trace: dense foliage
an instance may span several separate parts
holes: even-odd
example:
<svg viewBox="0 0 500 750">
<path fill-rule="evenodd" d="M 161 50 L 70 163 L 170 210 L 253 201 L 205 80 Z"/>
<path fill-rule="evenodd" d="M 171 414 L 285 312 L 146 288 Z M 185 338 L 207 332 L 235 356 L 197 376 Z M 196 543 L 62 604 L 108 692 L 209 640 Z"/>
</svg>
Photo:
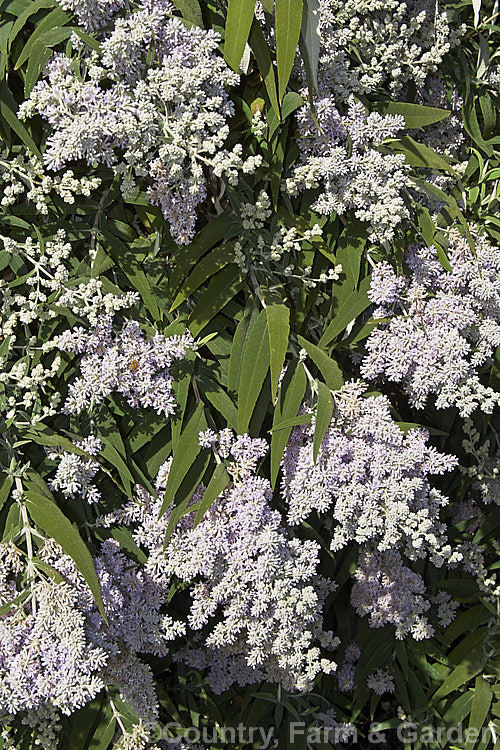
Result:
<svg viewBox="0 0 500 750">
<path fill-rule="evenodd" d="M 0 746 L 20 750 L 121 750 L 369 747 L 480 750 L 500 746 L 499 562 L 500 492 L 500 1 L 494 0 L 210 0 L 1 0 L 0 53 L 0 664 Z"/>
</svg>

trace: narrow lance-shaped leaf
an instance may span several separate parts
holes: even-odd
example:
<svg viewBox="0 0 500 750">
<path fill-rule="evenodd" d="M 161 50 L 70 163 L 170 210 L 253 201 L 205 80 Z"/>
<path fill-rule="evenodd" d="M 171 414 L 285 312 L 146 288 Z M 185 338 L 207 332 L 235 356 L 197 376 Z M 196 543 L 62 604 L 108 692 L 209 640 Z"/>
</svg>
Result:
<svg viewBox="0 0 500 750">
<path fill-rule="evenodd" d="M 438 688 L 432 697 L 433 704 L 460 687 L 473 678 L 481 671 L 481 650 L 476 648 L 468 655 L 464 661 L 457 666 Z"/>
<path fill-rule="evenodd" d="M 272 433 L 282 430 L 288 429 L 293 427 L 312 423 L 312 414 L 307 413 L 301 415 L 286 419 L 278 424 L 274 424 L 270 431 Z"/>
<path fill-rule="evenodd" d="M 24 125 L 17 117 L 16 113 L 18 108 L 18 105 L 8 87 L 7 82 L 4 80 L 0 82 L 0 116 L 17 135 L 30 152 L 34 154 L 41 159 L 41 154 L 33 139 Z"/>
<path fill-rule="evenodd" d="M 316 411 L 316 419 L 313 443 L 313 461 L 316 462 L 320 447 L 326 432 L 330 425 L 334 409 L 334 401 L 329 388 L 321 381 L 317 381 L 318 393 L 318 397 Z"/>
<path fill-rule="evenodd" d="M 178 307 L 203 284 L 212 276 L 233 261 L 233 254 L 230 249 L 226 245 L 222 245 L 213 250 L 197 263 L 194 269 L 182 286 L 172 304 L 170 308 L 170 312 L 174 310 Z"/>
<path fill-rule="evenodd" d="M 190 331 L 195 338 L 213 318 L 235 295 L 240 290 L 242 283 L 238 267 L 232 264 L 225 268 L 212 278 L 209 284 L 202 294 L 188 321 Z"/>
<path fill-rule="evenodd" d="M 290 330 L 290 312 L 287 306 L 281 303 L 281 300 L 274 298 L 267 298 L 265 294 L 266 302 L 266 312 L 270 351 L 271 387 L 271 398 L 274 401 L 278 387 L 279 379 L 283 366 L 288 346 L 288 342 Z"/>
<path fill-rule="evenodd" d="M 271 103 L 272 108 L 278 119 L 280 118 L 280 112 L 276 82 L 271 56 L 263 33 L 258 22 L 254 20 L 252 26 L 249 39 L 249 43 L 254 55 Z"/>
<path fill-rule="evenodd" d="M 223 463 L 218 463 L 207 486 L 204 494 L 199 503 L 194 523 L 194 528 L 198 525 L 204 515 L 214 502 L 224 491 L 230 482 L 230 477 Z"/>
<path fill-rule="evenodd" d="M 262 310 L 250 330 L 242 354 L 241 372 L 238 393 L 238 432 L 241 434 L 247 431 L 254 409 L 268 371 L 270 363 L 270 356 L 269 337 L 267 323 L 266 311 Z"/>
<path fill-rule="evenodd" d="M 181 518 L 191 512 L 197 507 L 198 503 L 192 503 L 192 497 L 199 486 L 208 468 L 210 461 L 210 456 L 209 452 L 205 450 L 199 454 L 197 458 L 190 468 L 185 478 L 178 488 L 176 495 L 176 504 L 171 510 L 169 517 L 164 539 L 164 549 L 165 549 L 177 525 Z"/>
<path fill-rule="evenodd" d="M 336 361 L 325 352 L 317 346 L 308 341 L 301 336 L 298 336 L 298 340 L 301 347 L 305 349 L 307 353 L 321 372 L 326 384 L 330 390 L 335 391 L 340 389 L 344 383 L 343 375 Z"/>
<path fill-rule="evenodd" d="M 282 115 L 282 119 L 284 120 L 291 114 L 298 109 L 304 105 L 304 100 L 302 96 L 296 92 L 290 91 L 283 98 L 281 111 Z"/>
<path fill-rule="evenodd" d="M 420 167 L 433 168 L 447 172 L 458 178 L 457 173 L 444 157 L 438 154 L 431 148 L 423 144 L 419 143 L 409 136 L 404 136 L 397 139 L 392 139 L 387 141 L 392 150 L 405 154 L 406 161 L 410 166 Z"/>
<path fill-rule="evenodd" d="M 288 367 L 282 382 L 279 393 L 273 421 L 273 427 L 292 419 L 296 417 L 302 403 L 306 389 L 307 381 L 303 365 L 298 360 L 294 360 Z M 292 428 L 292 425 L 272 433 L 271 446 L 271 480 L 273 487 L 276 482 L 282 457 Z"/>
<path fill-rule="evenodd" d="M 247 305 L 244 311 L 243 316 L 236 328 L 231 349 L 229 361 L 227 387 L 230 392 L 236 393 L 238 389 L 241 372 L 241 365 L 243 352 L 248 334 L 258 314 L 258 307 L 251 300 L 251 304 Z"/>
<path fill-rule="evenodd" d="M 168 476 L 164 497 L 160 513 L 161 516 L 174 500 L 175 494 L 179 488 L 181 483 L 196 459 L 201 449 L 198 438 L 200 431 L 206 429 L 206 421 L 203 404 L 199 403 L 178 440 L 177 446 L 173 456 L 172 462 Z"/>
<path fill-rule="evenodd" d="M 26 492 L 28 512 L 38 526 L 50 537 L 54 539 L 73 560 L 77 568 L 87 583 L 93 595 L 102 616 L 107 621 L 102 599 L 101 591 L 92 556 L 76 528 L 53 501 L 41 494 L 31 491 Z"/>
<path fill-rule="evenodd" d="M 398 114 L 404 117 L 406 127 L 410 129 L 424 127 L 441 121 L 450 116 L 450 110 L 443 109 L 435 107 L 430 107 L 407 102 L 384 102 L 382 103 L 376 103 L 375 106 L 380 113 L 385 115 L 390 114 L 394 115 Z"/>
<path fill-rule="evenodd" d="M 303 0 L 275 0 L 276 38 L 276 51 L 278 75 L 279 96 L 280 102 L 285 92 L 294 62 L 301 29 L 302 22 Z"/>
<path fill-rule="evenodd" d="M 248 42 L 250 31 L 254 18 L 255 0 L 228 0 L 227 21 L 226 19 L 224 50 L 225 59 L 233 70 L 238 71 L 243 55 L 246 43 Z"/>
<path fill-rule="evenodd" d="M 476 743 L 472 738 L 476 731 L 479 736 L 488 716 L 489 709 L 492 701 L 493 695 L 490 685 L 480 674 L 476 679 L 474 693 L 469 721 L 469 731 L 472 737 L 466 742 L 465 750 L 472 750 Z"/>
<path fill-rule="evenodd" d="M 306 72 L 307 81 L 311 98 L 313 93 L 318 88 L 317 75 L 319 61 L 320 41 L 320 27 L 319 0 L 304 0 L 303 7 L 303 12 L 302 25 L 300 37 L 300 46 L 301 54 Z"/>
<path fill-rule="evenodd" d="M 353 292 L 342 306 L 328 326 L 325 332 L 318 343 L 320 347 L 326 346 L 332 341 L 346 328 L 348 324 L 364 311 L 370 304 L 370 300 L 368 296 L 368 291 L 370 284 L 370 276 L 363 279 L 359 286 L 359 289 Z"/>
</svg>

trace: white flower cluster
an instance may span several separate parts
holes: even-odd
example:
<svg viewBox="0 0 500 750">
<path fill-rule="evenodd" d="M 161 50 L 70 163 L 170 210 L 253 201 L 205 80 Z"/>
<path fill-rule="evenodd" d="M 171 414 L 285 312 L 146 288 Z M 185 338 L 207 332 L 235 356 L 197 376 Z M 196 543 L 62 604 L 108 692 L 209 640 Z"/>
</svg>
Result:
<svg viewBox="0 0 500 750">
<path fill-rule="evenodd" d="M 90 32 L 103 27 L 110 18 L 118 11 L 125 6 L 127 0 L 58 0 L 63 9 L 75 13 L 79 23 L 86 31 Z"/>
<path fill-rule="evenodd" d="M 52 490 L 59 491 L 67 498 L 73 498 L 79 495 L 90 504 L 98 502 L 101 496 L 99 491 L 92 481 L 99 470 L 99 463 L 87 457 L 59 449 L 54 449 L 47 452 L 50 459 L 58 461 L 55 477 L 49 481 L 49 485 Z M 90 456 L 96 456 L 102 448 L 102 444 L 99 438 L 91 435 L 83 440 L 76 443 L 76 447 L 84 451 Z"/>
<path fill-rule="evenodd" d="M 391 416 L 389 400 L 384 396 L 363 396 L 366 385 L 353 381 L 334 394 L 336 408 L 315 463 L 313 455 L 314 424 L 294 427 L 282 461 L 283 474 L 282 491 L 289 508 L 288 517 L 291 524 L 298 524 L 314 511 L 331 514 L 334 522 L 331 546 L 333 550 L 341 549 L 351 542 L 372 546 L 380 552 L 399 548 L 411 559 L 429 556 L 436 565 L 461 559 L 459 553 L 452 550 L 445 537 L 446 526 L 440 519 L 440 508 L 448 503 L 448 499 L 430 485 L 429 475 L 439 475 L 454 468 L 457 460 L 427 445 L 428 433 L 422 428 L 403 432 Z"/>
<path fill-rule="evenodd" d="M 195 640 L 174 657 L 200 670 L 208 669 L 208 677 L 213 690 L 219 694 L 235 683 L 243 685 L 266 679 L 279 682 L 288 690 L 307 690 L 320 672 L 332 672 L 337 667 L 331 660 L 322 657 L 321 650 L 331 651 L 338 643 L 332 632 L 323 630 L 322 610 L 325 599 L 335 585 L 318 575 L 319 547 L 316 542 L 292 538 L 284 527 L 279 512 L 271 508 L 272 489 L 269 482 L 254 475 L 256 464 L 267 449 L 266 441 L 250 439 L 247 435 L 234 437 L 229 429 L 219 434 L 217 450 L 222 458 L 234 458 L 227 467 L 234 480 L 209 509 L 198 524 L 194 527 L 194 511 L 183 516 L 165 548 L 163 544 L 171 510 L 158 519 L 162 501 L 139 489 L 134 500 L 102 520 L 102 524 L 122 523 L 135 525 L 134 540 L 147 549 L 146 572 L 166 590 L 176 578 L 189 584 L 192 601 L 188 620 Z M 169 467 L 169 462 L 160 469 L 157 487 L 165 484 Z M 204 488 L 200 487 L 192 498 L 194 504 L 202 496 Z M 202 439 L 204 445 L 211 437 L 204 433 Z"/>
<path fill-rule="evenodd" d="M 101 183 L 100 178 L 84 176 L 77 178 L 72 170 L 68 170 L 59 176 L 49 176 L 45 171 L 42 163 L 36 156 L 20 153 L 15 156 L 4 151 L 0 155 L 0 185 L 1 205 L 7 207 L 12 205 L 23 199 L 34 203 L 37 211 L 46 216 L 48 212 L 47 199 L 51 193 L 55 193 L 68 205 L 74 205 L 76 196 L 83 196 L 88 197 Z"/>
<path fill-rule="evenodd" d="M 388 624 L 395 625 L 395 638 L 402 640 L 409 634 L 417 641 L 434 636 L 434 629 L 425 613 L 430 610 L 443 628 L 453 621 L 458 604 L 444 591 L 440 592 L 434 597 L 427 596 L 424 578 L 405 564 L 399 552 L 391 550 L 382 553 L 365 550 L 360 556 L 354 576 L 355 580 L 351 595 L 351 602 L 359 616 L 368 615 L 370 627 L 382 627 Z"/>
<path fill-rule="evenodd" d="M 72 160 L 83 159 L 91 166 L 101 163 L 111 166 L 121 177 L 124 196 L 131 196 L 140 181 L 146 181 L 148 201 L 161 207 L 164 217 L 169 221 L 173 238 L 180 243 L 188 243 L 194 232 L 197 206 L 206 199 L 207 171 L 233 185 L 237 183 L 240 172 L 251 173 L 261 162 L 261 157 L 253 155 L 244 160 L 241 143 L 228 150 L 224 146 L 230 131 L 226 120 L 235 112 L 224 87 L 235 85 L 240 78 L 229 69 L 217 52 L 220 41 L 219 34 L 196 27 L 188 28 L 177 18 L 171 18 L 162 4 L 154 4 L 117 21 L 114 29 L 102 46 L 102 57 L 93 52 L 85 63 L 86 74 L 75 71 L 70 59 L 62 54 L 56 56 L 47 67 L 45 80 L 40 81 L 20 109 L 19 116 L 25 118 L 39 113 L 52 127 L 43 159 L 50 169 L 57 170 Z M 153 60 L 148 59 L 148 50 L 155 48 Z"/>
<path fill-rule="evenodd" d="M 421 87 L 430 73 L 434 72 L 446 53 L 458 43 L 461 28 L 452 29 L 446 12 L 440 10 L 434 0 L 338 0 L 319 0 L 319 20 L 321 41 L 319 79 L 325 90 L 333 92 L 340 100 L 347 100 L 351 93 L 366 94 L 386 86 L 391 94 L 397 94 L 409 80 Z"/>
<path fill-rule="evenodd" d="M 393 677 L 389 670 L 381 670 L 379 669 L 370 674 L 367 679 L 367 687 L 373 690 L 379 696 L 385 693 L 393 693 L 395 690 L 395 685 Z"/>
<path fill-rule="evenodd" d="M 312 208 L 319 213 L 329 216 L 333 213 L 342 215 L 350 211 L 360 220 L 368 223 L 371 239 L 375 242 L 390 241 L 402 220 L 409 215 L 402 194 L 409 182 L 404 155 L 384 153 L 380 147 L 384 140 L 393 136 L 404 127 L 404 117 L 388 115 L 384 117 L 375 112 L 367 114 L 363 105 L 351 98 L 345 117 L 340 115 L 333 96 L 320 94 L 315 102 L 315 116 L 307 106 L 298 111 L 298 124 L 300 136 L 298 143 L 301 153 L 298 164 L 285 182 L 286 191 L 294 195 L 306 189 L 321 189 L 320 194 L 312 204 Z"/>
<path fill-rule="evenodd" d="M 289 228 L 282 226 L 276 227 L 275 231 L 269 229 L 269 220 L 273 214 L 270 200 L 266 192 L 261 191 L 254 203 L 242 203 L 239 208 L 242 230 L 234 246 L 235 261 L 244 274 L 254 271 L 265 272 L 270 276 L 275 275 L 281 280 L 292 279 L 306 289 L 313 289 L 322 284 L 337 281 L 342 270 L 341 264 L 331 268 L 317 278 L 311 277 L 312 267 L 301 268 L 299 261 L 305 243 L 312 243 L 323 234 L 321 228 L 317 223 L 312 229 L 301 232 L 294 226 Z"/>
<path fill-rule="evenodd" d="M 409 247 L 405 259 L 410 272 L 401 282 L 388 264 L 377 264 L 373 270 L 370 294 L 372 301 L 382 306 L 375 314 L 386 319 L 370 335 L 366 344 L 368 352 L 362 363 L 361 370 L 363 377 L 371 379 L 382 377 L 388 381 L 402 383 L 413 407 L 423 408 L 432 396 L 438 409 L 456 406 L 463 417 L 468 417 L 476 408 L 490 414 L 500 402 L 500 394 L 480 380 L 482 369 L 491 365 L 493 355 L 500 342 L 500 255 L 497 249 L 473 230 L 475 249 L 470 248 L 468 241 L 455 227 L 448 232 L 448 252 L 450 268 L 446 270 L 439 260 L 436 248 L 419 245 Z"/>
<path fill-rule="evenodd" d="M 57 376 L 61 363 L 61 357 L 53 351 L 57 348 L 57 337 L 50 335 L 51 328 L 49 324 L 59 318 L 64 320 L 64 308 L 68 308 L 74 315 L 86 317 L 91 323 L 104 313 L 112 312 L 131 306 L 137 299 L 137 294 L 129 293 L 119 296 L 103 292 L 102 282 L 96 279 L 74 286 L 70 285 L 69 259 L 72 251 L 64 230 L 58 230 L 53 238 L 42 243 L 33 241 L 29 236 L 24 242 L 17 242 L 10 237 L 0 236 L 6 251 L 14 258 L 21 258 L 29 272 L 21 285 L 15 277 L 11 282 L 0 278 L 0 289 L 2 296 L 0 303 L 0 336 L 3 340 L 0 361 L 0 382 L 6 386 L 5 403 L 7 418 L 13 418 L 18 411 L 31 412 L 29 420 L 34 422 L 56 413 L 62 396 L 49 385 Z"/>
</svg>

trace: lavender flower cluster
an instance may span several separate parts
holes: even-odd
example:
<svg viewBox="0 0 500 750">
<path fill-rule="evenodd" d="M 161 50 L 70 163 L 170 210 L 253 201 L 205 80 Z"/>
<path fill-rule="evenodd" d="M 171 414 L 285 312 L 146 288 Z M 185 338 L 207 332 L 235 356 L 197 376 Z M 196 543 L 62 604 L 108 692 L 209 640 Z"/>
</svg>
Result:
<svg viewBox="0 0 500 750">
<path fill-rule="evenodd" d="M 332 550 L 340 550 L 352 541 L 369 546 L 380 552 L 399 549 L 411 559 L 429 556 L 438 565 L 454 560 L 458 553 L 453 552 L 445 537 L 446 526 L 440 519 L 440 510 L 449 500 L 429 483 L 430 476 L 442 474 L 454 468 L 457 462 L 455 457 L 441 453 L 427 444 L 428 434 L 424 428 L 412 429 L 404 433 L 391 417 L 389 400 L 384 396 L 363 396 L 366 386 L 360 382 L 351 382 L 335 394 L 335 413 L 324 437 L 315 463 L 313 455 L 314 424 L 294 427 L 282 461 L 282 494 L 288 505 L 288 521 L 297 525 L 315 511 L 323 514 L 330 513 L 333 521 Z"/>
<path fill-rule="evenodd" d="M 180 243 L 188 243 L 194 233 L 197 206 L 207 198 L 205 170 L 236 185 L 240 172 L 252 172 L 260 162 L 260 156 L 243 159 L 241 143 L 228 150 L 225 145 L 229 132 L 227 120 L 235 111 L 224 89 L 240 80 L 217 53 L 220 37 L 216 32 L 185 26 L 180 19 L 171 17 L 169 3 L 146 3 L 125 19 L 117 19 L 109 35 L 102 43 L 102 54 L 85 53 L 81 71 L 75 71 L 71 58 L 59 53 L 48 63 L 45 79 L 39 82 L 19 110 L 19 117 L 27 118 L 39 113 L 49 124 L 51 129 L 43 159 L 50 170 L 58 171 L 69 162 L 82 159 L 91 167 L 101 163 L 111 167 L 121 176 L 123 196 L 130 197 L 139 183 L 146 179 L 148 201 L 161 207 L 164 216 L 169 222 L 173 238 Z M 152 61 L 147 54 L 152 48 L 155 52 Z M 115 9 L 117 4 L 111 2 L 108 9 Z"/>
<path fill-rule="evenodd" d="M 251 440 L 247 435 L 234 437 L 230 430 L 225 430 L 218 436 L 203 434 L 202 443 L 215 445 L 220 458 L 230 460 L 227 469 L 233 481 L 194 527 L 195 512 L 188 512 L 179 522 L 165 549 L 163 543 L 171 509 L 159 519 L 161 499 L 156 499 L 144 490 L 138 490 L 135 500 L 102 519 L 104 524 L 120 523 L 133 524 L 135 541 L 147 550 L 146 573 L 166 590 L 175 578 L 189 584 L 192 602 L 188 619 L 192 635 L 190 644 L 176 652 L 175 658 L 201 670 L 208 669 L 208 679 L 213 692 L 220 693 L 235 683 L 246 685 L 266 679 L 280 682 L 288 691 L 309 689 L 318 673 L 334 671 L 336 664 L 322 655 L 321 650 L 330 651 L 338 642 L 331 632 L 323 629 L 322 610 L 325 599 L 334 587 L 333 583 L 317 574 L 319 547 L 315 542 L 293 538 L 284 526 L 279 512 L 271 508 L 272 491 L 268 480 L 255 476 L 256 463 L 268 449 L 264 440 Z M 169 467 L 168 463 L 159 471 L 158 488 L 166 482 Z M 200 499 L 204 488 L 200 487 L 191 500 L 193 504 Z"/>
<path fill-rule="evenodd" d="M 42 568 L 35 568 L 28 581 L 28 595 L 15 600 L 21 593 L 16 582 L 25 565 L 18 549 L 11 543 L 0 544 L 0 603 L 11 602 L 11 608 L 0 617 L 0 715 L 4 718 L 24 714 L 28 721 L 45 729 L 56 721 L 59 714 L 69 715 L 90 701 L 106 686 L 118 686 L 124 699 L 130 704 L 140 719 L 151 720 L 157 715 L 157 700 L 151 670 L 137 655 L 148 653 L 163 657 L 168 651 L 168 642 L 184 632 L 184 625 L 159 611 L 168 593 L 140 567 L 121 552 L 118 543 L 112 540 L 104 542 L 95 562 L 108 623 L 103 618 L 85 581 L 73 562 L 54 541 L 49 539 L 39 549 Z M 57 743 L 48 735 L 45 747 L 54 749 Z M 47 577 L 44 571 L 52 569 L 52 577 Z"/>
<path fill-rule="evenodd" d="M 431 609 L 440 625 L 445 627 L 452 622 L 459 604 L 451 599 L 448 593 L 441 591 L 434 597 L 427 597 L 426 588 L 422 576 L 405 565 L 400 554 L 393 550 L 380 553 L 365 551 L 360 557 L 354 577 L 355 583 L 352 589 L 351 602 L 360 616 L 369 615 L 370 627 L 381 627 L 387 624 L 394 624 L 396 638 L 403 640 L 409 633 L 416 641 L 434 636 L 434 628 L 424 613 Z"/>
<path fill-rule="evenodd" d="M 189 332 L 182 336 L 167 336 L 157 333 L 147 340 L 137 321 L 129 320 L 124 323 L 119 331 L 115 333 L 112 315 L 104 315 L 93 329 L 87 330 L 80 326 L 64 332 L 58 339 L 58 345 L 61 350 L 84 355 L 80 364 L 81 376 L 70 383 L 64 409 L 66 414 L 79 414 L 84 410 L 91 411 L 112 393 L 117 392 L 123 395 L 132 407 L 153 408 L 157 414 L 169 416 L 175 412 L 176 404 L 170 368 L 173 362 L 184 358 L 186 351 L 194 348 L 194 341 Z"/>
<path fill-rule="evenodd" d="M 388 263 L 377 264 L 372 275 L 370 298 L 379 307 L 374 314 L 389 321 L 380 323 L 367 340 L 367 353 L 361 365 L 362 376 L 368 379 L 380 379 L 402 384 L 413 407 L 422 408 L 432 399 L 438 409 L 455 406 L 464 418 L 478 408 L 489 414 L 500 401 L 500 395 L 480 380 L 482 369 L 490 365 L 496 348 L 500 345 L 500 257 L 497 249 L 475 233 L 475 250 L 456 228 L 449 231 L 448 259 L 451 268 L 447 270 L 438 259 L 437 248 L 418 245 L 408 248 L 406 260 L 409 271 L 407 277 L 398 277 Z"/>
<path fill-rule="evenodd" d="M 126 5 L 126 0 L 59 0 L 61 7 L 65 10 L 71 11 L 76 15 L 78 22 L 87 32 L 91 32 L 104 26 L 113 15 Z"/>
<path fill-rule="evenodd" d="M 342 215 L 352 211 L 357 218 L 368 223 L 371 239 L 376 242 L 391 241 L 398 226 L 409 214 L 402 195 L 409 182 L 404 155 L 383 153 L 378 146 L 404 128 L 404 118 L 397 115 L 382 116 L 375 112 L 367 114 L 363 105 L 351 98 L 345 116 L 340 115 L 335 98 L 330 93 L 324 92 L 319 95 L 315 102 L 315 116 L 307 106 L 299 110 L 297 118 L 300 137 L 298 143 L 301 153 L 298 166 L 294 168 L 292 176 L 285 181 L 286 190 L 294 196 L 304 189 L 323 189 L 312 205 L 313 210 L 328 216 L 335 212 Z"/>
<path fill-rule="evenodd" d="M 319 0 L 319 25 L 321 38 L 319 80 L 326 90 L 333 92 L 338 99 L 346 101 L 351 94 L 366 94 L 384 86 L 394 95 L 400 92 L 407 82 L 411 81 L 422 87 L 428 75 L 434 72 L 446 53 L 458 43 L 463 28 L 457 26 L 453 27 L 446 12 L 441 10 L 433 0 L 346 0 Z"/>
</svg>

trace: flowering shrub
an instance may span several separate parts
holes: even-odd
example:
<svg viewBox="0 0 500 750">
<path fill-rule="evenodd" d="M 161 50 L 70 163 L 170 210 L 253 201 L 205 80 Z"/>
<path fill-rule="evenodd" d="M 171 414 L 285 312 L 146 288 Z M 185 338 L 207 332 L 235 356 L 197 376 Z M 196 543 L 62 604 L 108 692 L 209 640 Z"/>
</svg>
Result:
<svg viewBox="0 0 500 750">
<path fill-rule="evenodd" d="M 2 747 L 20 750 L 140 750 L 293 747 L 400 747 L 404 722 L 423 733 L 415 747 L 482 749 L 495 745 L 498 723 L 498 509 L 500 494 L 500 331 L 498 3 L 413 0 L 216 2 L 205 0 L 18 0 L 2 5 L 0 139 L 0 718 Z M 451 741 L 447 732 L 465 726 L 470 735 Z"/>
</svg>

